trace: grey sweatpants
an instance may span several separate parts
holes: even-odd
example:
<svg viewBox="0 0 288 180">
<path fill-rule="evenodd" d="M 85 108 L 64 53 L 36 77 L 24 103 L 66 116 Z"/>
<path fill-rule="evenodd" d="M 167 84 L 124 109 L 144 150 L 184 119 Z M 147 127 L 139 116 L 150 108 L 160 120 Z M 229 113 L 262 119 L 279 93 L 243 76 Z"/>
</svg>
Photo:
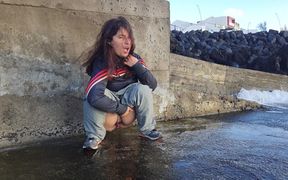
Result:
<svg viewBox="0 0 288 180">
<path fill-rule="evenodd" d="M 156 122 L 154 118 L 153 107 L 153 99 L 152 90 L 146 85 L 138 83 L 133 83 L 117 92 L 113 92 L 107 89 L 105 91 L 105 95 L 110 98 L 114 100 L 120 100 L 121 104 L 124 104 L 134 108 L 136 115 L 137 122 L 140 132 L 144 133 L 152 130 L 155 128 Z M 85 97 L 83 105 L 83 116 L 85 133 L 88 138 L 95 138 L 97 141 L 105 139 L 106 131 L 104 127 L 104 123 L 106 114 L 106 112 L 101 111 L 93 107 L 88 103 Z"/>
</svg>

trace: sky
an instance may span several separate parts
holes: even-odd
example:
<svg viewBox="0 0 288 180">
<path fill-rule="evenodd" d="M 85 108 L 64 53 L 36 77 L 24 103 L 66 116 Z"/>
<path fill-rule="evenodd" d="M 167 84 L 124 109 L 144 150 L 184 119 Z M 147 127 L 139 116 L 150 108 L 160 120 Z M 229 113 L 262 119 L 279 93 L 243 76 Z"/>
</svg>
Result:
<svg viewBox="0 0 288 180">
<path fill-rule="evenodd" d="M 288 29 L 288 0 L 216 0 L 168 0 L 170 3 L 170 18 L 171 24 L 176 20 L 186 21 L 191 23 L 195 23 L 200 20 L 204 20 L 212 16 L 214 17 L 223 16 L 230 16 L 234 17 L 236 22 L 240 24 L 240 28 L 247 29 L 256 29 L 260 23 L 266 22 L 267 26 L 267 30 L 272 29 L 278 30 L 283 29 L 285 25 Z"/>
</svg>

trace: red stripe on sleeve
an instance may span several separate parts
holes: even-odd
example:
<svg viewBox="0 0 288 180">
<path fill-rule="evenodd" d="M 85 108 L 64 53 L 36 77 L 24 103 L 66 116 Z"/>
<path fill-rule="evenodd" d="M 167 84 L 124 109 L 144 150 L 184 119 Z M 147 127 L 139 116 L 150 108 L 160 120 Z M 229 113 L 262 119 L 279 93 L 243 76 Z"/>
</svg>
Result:
<svg viewBox="0 0 288 180">
<path fill-rule="evenodd" d="M 108 73 L 107 69 L 103 70 L 98 73 L 89 81 L 88 85 L 85 90 L 86 93 L 88 89 L 98 80 L 103 77 L 107 75 Z"/>
</svg>

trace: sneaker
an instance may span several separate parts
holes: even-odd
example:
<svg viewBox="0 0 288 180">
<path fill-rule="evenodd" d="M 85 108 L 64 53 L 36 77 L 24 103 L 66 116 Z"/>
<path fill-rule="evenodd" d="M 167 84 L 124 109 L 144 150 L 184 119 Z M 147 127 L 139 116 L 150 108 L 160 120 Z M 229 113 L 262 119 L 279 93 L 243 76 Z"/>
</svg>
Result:
<svg viewBox="0 0 288 180">
<path fill-rule="evenodd" d="M 161 136 L 160 132 L 159 132 L 155 129 L 151 130 L 153 131 L 149 131 L 144 133 L 140 133 L 139 136 L 145 138 L 146 138 L 153 141 L 158 139 L 163 137 Z"/>
<path fill-rule="evenodd" d="M 99 145 L 101 142 L 102 141 L 96 141 L 96 139 L 94 138 L 86 138 L 82 148 L 85 149 L 89 148 L 94 150 L 98 149 Z"/>
</svg>

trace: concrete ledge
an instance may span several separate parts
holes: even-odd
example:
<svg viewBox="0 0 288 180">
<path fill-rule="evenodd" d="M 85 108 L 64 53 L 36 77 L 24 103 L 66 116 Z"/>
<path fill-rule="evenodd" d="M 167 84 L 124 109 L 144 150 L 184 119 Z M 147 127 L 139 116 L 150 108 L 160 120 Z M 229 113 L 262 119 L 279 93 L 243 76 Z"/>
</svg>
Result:
<svg viewBox="0 0 288 180">
<path fill-rule="evenodd" d="M 288 76 L 279 75 L 257 71 L 237 68 L 220 65 L 199 60 L 170 53 L 170 84 L 176 87 L 183 87 L 209 94 L 228 95 L 232 95 L 239 92 L 241 88 L 249 89 L 268 90 L 278 89 L 281 90 L 288 90 Z"/>
<path fill-rule="evenodd" d="M 165 0 L 136 0 L 138 1 L 132 0 L 107 0 L 103 1 L 95 0 L 87 0 L 83 1 L 75 0 L 55 0 L 51 1 L 43 0 L 2 0 L 0 4 L 12 5 L 25 6 L 36 7 L 57 9 L 68 10 L 87 11 L 103 13 L 112 14 L 125 15 L 129 15 L 147 17 L 166 18 L 170 16 L 169 3 Z"/>
<path fill-rule="evenodd" d="M 174 101 L 167 106 L 164 114 L 167 119 L 171 119 L 205 115 L 253 109 L 262 107 L 255 103 L 239 100 L 234 96 L 240 91 L 241 88 L 263 90 L 274 90 L 272 89 L 288 90 L 288 76 L 278 75 L 267 73 L 224 66 L 211 63 L 170 53 L 170 83 L 169 90 L 174 96 Z"/>
<path fill-rule="evenodd" d="M 78 134 L 83 134 L 82 115 L 82 103 L 81 99 L 70 96 L 35 97 L 29 96 L 22 96 L 7 95 L 3 96 L 0 96 L 0 134 L 0 147 L 11 146 L 55 137 L 61 137 Z"/>
</svg>

